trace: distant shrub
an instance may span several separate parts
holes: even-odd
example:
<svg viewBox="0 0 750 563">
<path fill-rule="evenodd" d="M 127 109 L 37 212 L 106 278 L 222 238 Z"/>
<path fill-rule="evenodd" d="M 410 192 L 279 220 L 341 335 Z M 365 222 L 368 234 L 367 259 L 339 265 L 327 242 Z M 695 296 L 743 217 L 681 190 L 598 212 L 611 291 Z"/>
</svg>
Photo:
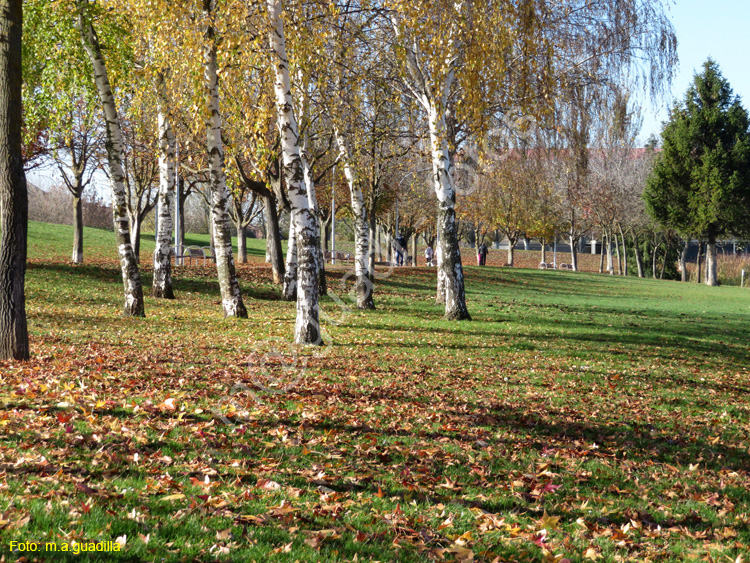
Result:
<svg viewBox="0 0 750 563">
<path fill-rule="evenodd" d="M 45 190 L 29 183 L 29 220 L 57 224 L 72 225 L 73 219 L 72 196 L 64 185 L 57 185 Z M 112 209 L 98 194 L 92 192 L 83 194 L 83 218 L 84 226 L 102 229 L 113 230 Z"/>
</svg>

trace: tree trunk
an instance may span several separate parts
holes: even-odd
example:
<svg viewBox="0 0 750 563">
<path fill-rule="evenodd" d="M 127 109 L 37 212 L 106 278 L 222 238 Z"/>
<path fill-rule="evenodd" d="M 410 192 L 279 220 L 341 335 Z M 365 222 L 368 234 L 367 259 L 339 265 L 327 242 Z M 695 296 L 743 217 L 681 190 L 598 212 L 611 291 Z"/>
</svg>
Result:
<svg viewBox="0 0 750 563">
<path fill-rule="evenodd" d="M 545 241 L 541 241 L 541 258 L 540 263 L 546 263 L 546 246 Z"/>
<path fill-rule="evenodd" d="M 267 0 L 267 4 L 270 27 L 269 37 L 275 75 L 274 87 L 283 161 L 283 170 L 290 201 L 297 242 L 297 253 L 299 258 L 297 292 L 297 312 L 295 328 L 295 343 L 319 345 L 323 344 L 319 321 L 319 292 L 317 258 L 319 251 L 319 234 L 304 182 L 304 173 L 299 144 L 300 137 L 292 99 L 283 23 L 281 16 L 281 0 Z"/>
<path fill-rule="evenodd" d="M 604 237 L 602 234 L 602 246 L 600 252 L 599 268 L 599 272 L 601 275 L 604 271 L 604 260 L 605 256 L 604 241 Z"/>
<path fill-rule="evenodd" d="M 27 252 L 28 206 L 27 186 L 23 167 L 22 146 L 22 0 L 3 0 L 0 12 L 0 37 L 4 38 L 0 44 L 0 359 L 28 360 L 30 354 L 25 304 L 25 279 Z"/>
<path fill-rule="evenodd" d="M 657 270 L 657 258 L 659 245 L 655 239 L 654 243 L 654 247 L 652 251 L 652 275 L 653 279 L 658 279 Z"/>
<path fill-rule="evenodd" d="M 327 295 L 327 284 L 326 279 L 324 254 L 320 245 L 320 224 L 319 209 L 316 196 L 315 185 L 311 170 L 305 155 L 305 151 L 301 150 L 301 156 L 305 185 L 307 193 L 309 205 L 311 209 L 315 232 L 318 233 L 318 243 L 315 248 L 315 254 L 319 295 Z M 306 147 L 307 139 L 305 134 L 303 148 Z"/>
<path fill-rule="evenodd" d="M 700 284 L 703 283 L 702 276 L 702 256 L 704 249 L 704 243 L 701 241 L 699 244 L 697 259 L 697 270 L 696 283 Z"/>
<path fill-rule="evenodd" d="M 512 267 L 513 265 L 514 267 L 514 249 L 515 245 L 514 242 L 509 239 L 508 241 L 507 260 L 507 265 Z"/>
<path fill-rule="evenodd" d="M 378 230 L 374 210 L 374 206 L 369 206 L 371 207 L 367 210 L 368 214 L 370 234 L 370 243 L 368 271 L 370 272 L 373 282 L 375 278 L 375 260 L 376 252 L 382 254 L 379 244 L 379 238 L 377 235 Z"/>
<path fill-rule="evenodd" d="M 130 217 L 130 234 L 131 242 L 136 262 L 140 264 L 140 243 L 141 223 L 140 214 L 138 212 Z"/>
<path fill-rule="evenodd" d="M 378 262 L 384 262 L 383 247 L 383 242 L 384 234 L 382 226 L 375 226 L 377 240 L 376 247 L 378 254 Z M 375 224 L 375 216 L 374 209 L 370 210 L 373 224 Z M 374 264 L 372 270 L 374 274 Z"/>
<path fill-rule="evenodd" d="M 330 226 L 330 218 L 328 218 L 324 221 L 320 219 L 322 242 L 321 247 L 324 252 L 329 252 L 330 248 L 330 233 L 331 235 Z M 324 257 L 325 260 L 325 254 Z"/>
<path fill-rule="evenodd" d="M 706 285 L 711 286 L 718 286 L 717 269 L 717 249 L 715 240 L 709 239 L 707 244 L 706 259 Z"/>
<path fill-rule="evenodd" d="M 642 252 L 638 239 L 634 235 L 633 240 L 633 245 L 638 275 L 639 278 L 644 278 L 645 276 Z"/>
<path fill-rule="evenodd" d="M 122 165 L 122 135 L 119 117 L 109 81 L 107 71 L 98 38 L 86 12 L 87 0 L 76 0 L 78 12 L 78 23 L 84 47 L 92 64 L 96 85 L 103 109 L 106 125 L 106 147 L 109 167 L 112 196 L 113 219 L 120 260 L 125 298 L 123 313 L 126 316 L 140 317 L 145 316 L 143 292 L 136 256 L 131 243 L 125 194 L 124 173 Z"/>
<path fill-rule="evenodd" d="M 686 239 L 682 250 L 680 254 L 679 265 L 680 266 L 681 280 L 683 282 L 688 282 L 687 261 L 687 256 L 689 248 L 690 240 Z"/>
<path fill-rule="evenodd" d="M 418 247 L 418 234 L 414 233 L 412 240 L 412 266 L 417 268 L 418 264 L 418 253 L 417 255 Z"/>
<path fill-rule="evenodd" d="M 622 276 L 623 274 L 622 265 L 622 261 L 620 249 L 620 242 L 617 233 L 613 232 L 613 236 L 615 245 L 617 267 L 618 271 L 618 275 Z"/>
<path fill-rule="evenodd" d="M 217 54 L 217 40 L 213 22 L 215 9 L 215 0 L 203 0 L 203 10 L 207 23 L 205 32 L 204 61 L 204 73 L 208 114 L 206 122 L 209 177 L 209 184 L 211 191 L 211 218 L 210 229 L 213 236 L 212 247 L 215 256 L 224 316 L 228 317 L 247 318 L 247 311 L 242 299 L 240 287 L 235 268 L 230 228 L 229 203 L 230 195 L 226 185 L 225 158 L 222 137 L 222 121 L 219 104 L 219 88 Z"/>
<path fill-rule="evenodd" d="M 172 203 L 174 196 L 175 164 L 175 138 L 171 125 L 170 119 L 166 112 L 167 104 L 163 75 L 160 73 L 157 86 L 157 101 L 159 136 L 159 169 L 160 179 L 158 199 L 158 224 L 157 241 L 153 259 L 153 273 L 152 296 L 158 298 L 174 299 L 171 273 L 172 209 Z"/>
<path fill-rule="evenodd" d="M 338 128 L 334 126 L 334 131 L 339 151 L 339 156 L 349 188 L 352 213 L 354 219 L 355 241 L 355 264 L 357 308 L 362 309 L 374 309 L 373 290 L 373 277 L 369 270 L 369 226 L 362 191 L 356 180 L 353 169 L 350 164 L 350 153 L 345 139 Z"/>
<path fill-rule="evenodd" d="M 82 205 L 81 190 L 77 185 L 75 190 L 78 195 L 73 196 L 73 247 L 71 261 L 76 264 L 80 264 L 83 263 L 83 226 Z"/>
<path fill-rule="evenodd" d="M 185 234 L 186 230 L 185 225 L 185 204 L 187 197 L 184 193 L 184 186 L 181 181 L 180 186 L 180 206 L 179 211 L 180 219 L 179 246 L 184 252 L 185 244 Z"/>
<path fill-rule="evenodd" d="M 439 218 L 436 230 L 437 234 L 435 252 L 435 257 L 437 268 L 436 304 L 441 305 L 446 305 L 446 273 L 444 269 L 439 266 L 443 263 L 443 256 L 444 252 L 443 247 L 443 238 L 441 234 L 441 222 Z M 392 247 L 389 240 L 389 254 Z"/>
<path fill-rule="evenodd" d="M 578 254 L 575 242 L 575 238 L 571 235 L 570 235 L 569 239 L 571 251 L 571 265 L 573 271 L 578 271 L 578 259 L 577 261 Z"/>
<path fill-rule="evenodd" d="M 276 197 L 272 195 L 267 195 L 263 197 L 265 219 L 267 226 L 267 232 L 266 251 L 272 265 L 273 281 L 275 285 L 282 285 L 284 282 L 285 270 L 278 215 Z"/>
<path fill-rule="evenodd" d="M 623 255 L 623 264 L 622 268 L 623 272 L 622 275 L 627 276 L 629 275 L 628 272 L 629 265 L 627 243 L 626 245 L 626 238 L 621 226 L 622 225 L 618 225 L 622 247 Z"/>
<path fill-rule="evenodd" d="M 297 301 L 297 284 L 298 266 L 297 243 L 297 239 L 294 222 L 290 216 L 290 221 L 288 243 L 286 259 L 285 272 L 283 280 L 283 299 L 286 301 Z"/>
<path fill-rule="evenodd" d="M 238 251 L 239 262 L 245 264 L 248 262 L 247 247 L 247 238 L 246 234 L 245 229 L 242 225 L 242 219 L 236 223 Z"/>
<path fill-rule="evenodd" d="M 471 318 L 466 305 L 463 270 L 459 245 L 455 209 L 456 192 L 449 172 L 450 160 L 447 139 L 447 129 L 444 112 L 440 111 L 434 104 L 426 104 L 430 107 L 429 116 L 433 177 L 433 183 L 438 202 L 439 241 L 438 248 L 439 283 L 441 274 L 444 285 L 445 313 L 444 317 L 449 320 L 467 320 Z"/>
<path fill-rule="evenodd" d="M 606 250 L 607 270 L 608 275 L 614 275 L 613 255 L 612 250 L 612 238 L 610 233 L 606 231 L 605 235 L 606 241 Z"/>
</svg>

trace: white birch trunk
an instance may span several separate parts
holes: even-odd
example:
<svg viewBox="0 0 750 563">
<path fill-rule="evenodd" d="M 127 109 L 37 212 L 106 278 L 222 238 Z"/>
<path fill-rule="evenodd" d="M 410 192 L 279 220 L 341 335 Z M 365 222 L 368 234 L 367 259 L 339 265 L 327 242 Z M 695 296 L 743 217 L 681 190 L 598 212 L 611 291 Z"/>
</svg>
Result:
<svg viewBox="0 0 750 563">
<path fill-rule="evenodd" d="M 571 259 L 571 266 L 573 271 L 578 271 L 578 267 L 577 252 L 575 244 L 575 238 L 570 234 L 569 239 Z"/>
<path fill-rule="evenodd" d="M 283 171 L 287 187 L 297 241 L 298 267 L 297 300 L 297 310 L 295 330 L 295 343 L 321 345 L 322 338 L 319 322 L 319 293 L 317 263 L 317 255 L 319 244 L 319 234 L 304 182 L 303 164 L 300 153 L 300 139 L 298 126 L 293 107 L 288 62 L 286 51 L 281 0 L 267 0 L 267 5 L 270 28 L 269 38 L 275 76 L 274 87 L 283 160 Z"/>
<path fill-rule="evenodd" d="M 450 173 L 450 164 L 445 117 L 434 105 L 430 105 L 429 122 L 434 189 L 438 200 L 439 241 L 438 246 L 438 285 L 440 285 L 440 272 L 443 276 L 445 307 L 445 318 L 452 320 L 470 319 L 465 299 L 464 279 L 459 246 L 455 210 L 456 191 Z"/>
<path fill-rule="evenodd" d="M 160 179 L 158 199 L 158 225 L 157 242 L 153 260 L 154 271 L 153 275 L 152 296 L 158 298 L 174 299 L 171 273 L 172 203 L 174 195 L 175 161 L 175 139 L 170 119 L 166 112 L 167 104 L 163 74 L 159 74 L 157 88 L 157 103 L 159 135 L 159 169 Z"/>
<path fill-rule="evenodd" d="M 446 275 L 444 270 L 441 266 L 443 263 L 444 250 L 443 252 L 443 239 L 441 235 L 441 222 L 439 218 L 436 230 L 437 235 L 436 239 L 435 256 L 437 271 L 436 304 L 440 304 L 444 305 L 446 302 Z"/>
<path fill-rule="evenodd" d="M 224 149 L 221 136 L 222 124 L 219 103 L 219 91 L 217 55 L 217 44 L 213 22 L 213 15 L 215 8 L 215 0 L 204 0 L 204 17 L 206 21 L 206 42 L 204 50 L 204 74 L 209 114 L 207 121 L 207 145 L 209 169 L 209 183 L 211 191 L 211 219 L 214 250 L 223 308 L 225 317 L 247 318 L 247 311 L 243 302 L 236 273 L 232 250 L 229 207 L 229 193 L 226 182 Z"/>
<path fill-rule="evenodd" d="M 430 137 L 430 144 L 433 172 L 433 184 L 438 203 L 438 226 L 437 263 L 438 275 L 437 302 L 445 301 L 445 318 L 451 320 L 470 319 L 465 298 L 464 279 L 459 246 L 455 211 L 456 191 L 450 173 L 451 166 L 449 153 L 445 112 L 455 76 L 453 66 L 462 48 L 455 39 L 451 38 L 445 48 L 447 70 L 444 76 L 434 84 L 430 83 L 420 67 L 415 50 L 405 49 L 406 65 L 414 83 L 414 92 L 418 94 L 419 101 L 427 113 Z M 395 35 L 401 39 L 405 39 L 398 15 L 394 13 L 391 17 Z M 460 12 L 460 1 L 456 6 Z"/>
<path fill-rule="evenodd" d="M 352 211 L 354 218 L 355 244 L 355 264 L 357 308 L 362 309 L 374 309 L 373 290 L 373 282 L 374 276 L 371 275 L 369 260 L 369 227 L 366 208 L 364 202 L 364 198 L 360 187 L 356 180 L 350 157 L 348 146 L 345 139 L 338 128 L 334 126 L 334 131 L 339 151 L 339 156 L 350 191 Z"/>
<path fill-rule="evenodd" d="M 140 240 L 141 222 L 140 213 L 137 209 L 135 213 L 130 215 L 130 238 L 136 263 L 139 263 Z"/>
<path fill-rule="evenodd" d="M 290 213 L 290 221 L 287 252 L 286 259 L 283 282 L 283 299 L 286 301 L 297 301 L 297 286 L 298 264 L 297 239 L 294 222 Z"/>
<path fill-rule="evenodd" d="M 306 157 L 307 140 L 305 132 L 305 139 L 303 148 L 301 155 L 305 184 L 307 191 L 309 204 L 313 212 L 313 216 L 315 223 L 315 229 L 318 234 L 318 241 L 321 237 L 319 209 L 316 197 L 315 184 L 309 164 Z M 327 295 L 327 287 L 325 273 L 325 260 L 322 248 L 319 243 L 316 248 L 316 266 L 318 278 L 319 295 Z"/>
<path fill-rule="evenodd" d="M 124 173 L 122 163 L 122 133 L 115 101 L 108 78 L 106 66 L 97 35 L 86 13 L 87 1 L 77 0 L 78 24 L 85 50 L 92 64 L 96 86 L 101 101 L 106 123 L 106 146 L 112 195 L 113 221 L 117 242 L 124 288 L 125 302 L 123 312 L 125 316 L 141 317 L 145 316 L 143 291 L 138 266 L 131 241 L 125 191 Z"/>
</svg>

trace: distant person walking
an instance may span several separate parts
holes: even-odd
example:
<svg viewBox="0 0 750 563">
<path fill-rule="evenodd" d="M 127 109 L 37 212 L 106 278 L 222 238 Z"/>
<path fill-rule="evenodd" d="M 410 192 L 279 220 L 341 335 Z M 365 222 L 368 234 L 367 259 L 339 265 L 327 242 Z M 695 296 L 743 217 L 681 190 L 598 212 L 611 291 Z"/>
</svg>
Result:
<svg viewBox="0 0 750 563">
<path fill-rule="evenodd" d="M 425 250 L 425 257 L 426 265 L 431 267 L 435 264 L 433 264 L 434 252 L 432 246 L 428 244 L 428 245 Z"/>
<path fill-rule="evenodd" d="M 394 240 L 394 248 L 396 256 L 396 266 L 403 266 L 404 258 L 404 253 L 406 249 L 406 242 L 405 238 L 401 234 Z"/>
<path fill-rule="evenodd" d="M 478 252 L 479 260 L 479 265 L 481 266 L 485 266 L 488 252 L 488 250 L 487 246 L 483 243 L 482 243 L 479 248 L 479 254 Z"/>
</svg>

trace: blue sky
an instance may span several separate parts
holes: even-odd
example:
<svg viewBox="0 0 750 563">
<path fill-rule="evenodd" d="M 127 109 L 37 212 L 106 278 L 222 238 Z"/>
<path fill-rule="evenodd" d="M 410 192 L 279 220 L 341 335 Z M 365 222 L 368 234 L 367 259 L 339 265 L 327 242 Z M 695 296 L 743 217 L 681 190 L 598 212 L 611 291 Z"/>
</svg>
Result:
<svg viewBox="0 0 750 563">
<path fill-rule="evenodd" d="M 652 133 L 658 135 L 661 129 L 661 122 L 668 118 L 668 109 L 676 99 L 682 99 L 695 73 L 709 56 L 718 63 L 725 78 L 730 82 L 735 94 L 740 96 L 744 107 L 750 109 L 750 0 L 676 0 L 674 4 L 668 7 L 668 14 L 674 26 L 678 41 L 679 66 L 671 88 L 672 98 L 655 104 L 648 102 L 644 105 L 643 125 L 641 140 L 645 141 Z"/>
</svg>

